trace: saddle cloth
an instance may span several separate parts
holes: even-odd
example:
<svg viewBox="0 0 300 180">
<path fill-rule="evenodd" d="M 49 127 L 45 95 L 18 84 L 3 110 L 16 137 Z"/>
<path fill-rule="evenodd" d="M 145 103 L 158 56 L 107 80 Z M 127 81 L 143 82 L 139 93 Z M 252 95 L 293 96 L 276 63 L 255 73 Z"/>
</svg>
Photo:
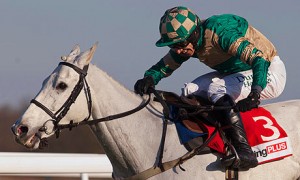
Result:
<svg viewBox="0 0 300 180">
<path fill-rule="evenodd" d="M 271 113 L 262 107 L 250 110 L 241 114 L 245 130 L 249 144 L 256 155 L 259 163 L 260 164 L 277 160 L 282 159 L 288 156 L 292 156 L 292 149 L 288 137 L 286 133 L 281 126 L 277 123 L 275 119 L 271 114 Z M 203 132 L 201 132 L 200 128 L 196 129 L 192 124 L 192 126 L 186 125 L 190 123 L 175 122 L 175 123 L 179 137 L 182 143 L 184 143 L 196 137 L 206 135 L 210 137 L 215 128 L 214 126 L 210 126 L 204 123 L 197 123 L 201 128 Z M 215 150 L 220 153 L 225 154 L 225 146 L 223 141 L 219 133 L 218 133 L 208 145 L 210 148 Z"/>
</svg>

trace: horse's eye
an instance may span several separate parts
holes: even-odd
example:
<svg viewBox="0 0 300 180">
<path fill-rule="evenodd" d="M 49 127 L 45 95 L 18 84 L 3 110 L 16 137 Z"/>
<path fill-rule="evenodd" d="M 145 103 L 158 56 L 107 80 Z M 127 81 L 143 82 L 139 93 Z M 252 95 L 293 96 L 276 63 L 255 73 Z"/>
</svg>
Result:
<svg viewBox="0 0 300 180">
<path fill-rule="evenodd" d="M 66 84 L 62 82 L 60 82 L 56 87 L 56 89 L 60 90 L 64 90 L 68 87 L 67 84 Z"/>
</svg>

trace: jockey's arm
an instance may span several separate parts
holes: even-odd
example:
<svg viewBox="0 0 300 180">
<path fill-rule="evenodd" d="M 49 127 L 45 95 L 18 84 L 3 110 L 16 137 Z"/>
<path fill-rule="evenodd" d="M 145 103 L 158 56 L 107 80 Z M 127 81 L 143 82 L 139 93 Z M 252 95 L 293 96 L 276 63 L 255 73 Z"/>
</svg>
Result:
<svg viewBox="0 0 300 180">
<path fill-rule="evenodd" d="M 257 107 L 260 103 L 259 98 L 260 100 L 260 94 L 262 90 L 266 87 L 267 83 L 267 79 L 268 67 L 270 66 L 270 62 L 265 59 L 264 56 L 263 52 L 256 47 L 250 40 L 242 36 L 242 37 L 237 38 L 237 40 L 232 43 L 230 47 L 228 52 L 232 55 L 238 58 L 245 63 L 251 66 L 252 71 L 253 75 L 253 79 L 251 89 L 251 91 L 247 98 L 243 99 L 238 102 L 237 101 L 236 109 L 243 112 L 247 111 L 255 107 Z"/>
<path fill-rule="evenodd" d="M 177 54 L 171 50 L 169 50 L 169 51 L 159 62 L 154 65 L 149 69 L 145 72 L 144 77 L 149 76 L 150 76 L 153 78 L 155 85 L 163 78 L 170 76 L 176 69 L 180 67 L 182 63 L 189 59 L 190 58 L 183 57 L 178 54 Z"/>
<path fill-rule="evenodd" d="M 253 74 L 253 80 L 251 89 L 256 91 L 260 93 L 266 86 L 267 84 L 267 79 L 268 67 L 270 66 L 270 62 L 266 60 L 263 56 L 263 52 L 257 49 L 254 44 L 252 44 L 249 40 L 245 38 L 240 38 L 244 40 L 241 42 L 239 42 L 240 46 L 232 46 L 237 48 L 235 49 L 231 49 L 232 55 L 238 57 L 244 62 L 251 66 Z M 250 53 L 245 53 L 245 52 L 249 52 Z"/>
</svg>

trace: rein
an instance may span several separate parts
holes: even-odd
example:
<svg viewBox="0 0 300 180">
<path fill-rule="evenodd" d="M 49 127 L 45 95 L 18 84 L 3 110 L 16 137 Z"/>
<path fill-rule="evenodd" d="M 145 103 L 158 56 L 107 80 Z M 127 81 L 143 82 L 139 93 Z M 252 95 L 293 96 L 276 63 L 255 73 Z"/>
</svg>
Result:
<svg viewBox="0 0 300 180">
<path fill-rule="evenodd" d="M 129 115 L 133 114 L 139 111 L 148 105 L 151 99 L 151 98 L 150 94 L 149 97 L 146 102 L 145 102 L 137 107 L 131 110 L 121 113 L 97 119 L 89 120 L 90 121 L 85 120 L 77 123 L 73 123 L 62 125 L 58 125 L 57 127 L 59 130 L 67 128 L 71 129 L 80 125 L 91 125 L 96 124 L 100 122 L 110 121 L 113 120 L 128 116 Z"/>
</svg>

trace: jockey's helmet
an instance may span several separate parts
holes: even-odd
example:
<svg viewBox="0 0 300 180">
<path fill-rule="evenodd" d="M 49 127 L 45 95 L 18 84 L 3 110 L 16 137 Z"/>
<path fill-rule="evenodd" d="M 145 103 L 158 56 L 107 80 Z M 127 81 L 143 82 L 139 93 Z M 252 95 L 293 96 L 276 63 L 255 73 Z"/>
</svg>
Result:
<svg viewBox="0 0 300 180">
<path fill-rule="evenodd" d="M 173 44 L 185 41 L 193 32 L 200 23 L 200 20 L 197 15 L 190 10 L 190 9 L 185 7 L 179 6 L 180 7 L 175 7 L 167 10 L 161 18 L 160 21 L 159 29 L 161 37 L 156 43 L 157 48 L 158 47 L 169 46 Z"/>
</svg>

